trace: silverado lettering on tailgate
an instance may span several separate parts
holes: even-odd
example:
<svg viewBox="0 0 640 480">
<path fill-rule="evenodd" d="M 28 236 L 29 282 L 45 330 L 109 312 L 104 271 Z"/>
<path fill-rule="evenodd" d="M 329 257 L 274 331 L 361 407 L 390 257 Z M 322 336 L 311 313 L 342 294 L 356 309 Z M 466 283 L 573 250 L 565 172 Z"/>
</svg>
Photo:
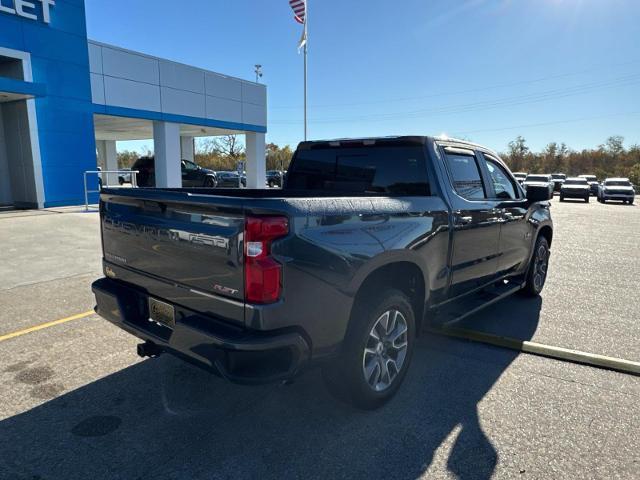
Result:
<svg viewBox="0 0 640 480">
<path fill-rule="evenodd" d="M 173 229 L 168 229 L 129 222 L 120 221 L 106 216 L 103 221 L 106 230 L 114 230 L 127 235 L 144 236 L 150 237 L 155 240 L 163 240 L 177 242 L 187 242 L 196 245 L 201 245 L 224 249 L 228 254 L 230 245 L 229 239 L 223 237 L 207 235 L 202 233 L 193 233 L 181 230 Z"/>
</svg>

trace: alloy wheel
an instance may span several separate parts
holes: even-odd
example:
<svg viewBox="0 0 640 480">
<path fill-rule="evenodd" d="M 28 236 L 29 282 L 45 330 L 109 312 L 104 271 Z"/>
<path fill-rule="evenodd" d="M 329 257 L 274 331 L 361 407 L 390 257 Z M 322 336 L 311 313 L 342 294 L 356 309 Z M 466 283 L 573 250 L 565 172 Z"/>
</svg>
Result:
<svg viewBox="0 0 640 480">
<path fill-rule="evenodd" d="M 536 251 L 536 255 L 534 263 L 533 282 L 534 286 L 537 291 L 540 291 L 544 285 L 547 273 L 548 261 L 549 256 L 547 248 L 544 244 L 540 244 Z"/>
<path fill-rule="evenodd" d="M 408 329 L 407 322 L 403 314 L 398 309 L 390 309 L 382 314 L 376 321 L 370 331 L 364 351 L 362 364 L 365 381 L 373 391 L 381 392 L 390 387 L 401 371 L 406 359 L 408 348 Z"/>
</svg>

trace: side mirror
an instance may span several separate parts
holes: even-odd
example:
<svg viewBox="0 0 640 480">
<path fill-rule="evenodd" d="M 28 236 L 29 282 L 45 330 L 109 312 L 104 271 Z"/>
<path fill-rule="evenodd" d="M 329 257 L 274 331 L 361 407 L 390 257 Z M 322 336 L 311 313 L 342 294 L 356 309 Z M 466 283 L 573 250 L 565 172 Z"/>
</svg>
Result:
<svg viewBox="0 0 640 480">
<path fill-rule="evenodd" d="M 534 203 L 534 202 L 547 201 L 552 198 L 552 193 L 551 196 L 549 190 L 548 186 L 528 185 L 526 191 L 526 197 L 529 202 Z"/>
</svg>

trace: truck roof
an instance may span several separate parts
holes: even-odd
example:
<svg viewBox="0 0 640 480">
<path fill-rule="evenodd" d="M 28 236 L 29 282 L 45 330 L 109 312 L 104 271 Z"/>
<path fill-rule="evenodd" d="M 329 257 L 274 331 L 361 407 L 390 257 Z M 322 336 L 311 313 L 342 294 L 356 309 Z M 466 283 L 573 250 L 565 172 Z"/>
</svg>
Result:
<svg viewBox="0 0 640 480">
<path fill-rule="evenodd" d="M 299 149 L 308 149 L 319 146 L 326 147 L 336 147 L 344 145 L 351 145 L 356 144 L 371 145 L 379 143 L 388 145 L 393 144 L 416 144 L 421 145 L 426 143 L 428 137 L 422 136 L 383 136 L 379 137 L 368 137 L 342 138 L 318 140 L 312 140 L 300 142 L 298 146 Z"/>
<path fill-rule="evenodd" d="M 395 144 L 404 145 L 423 145 L 430 140 L 435 141 L 459 144 L 484 150 L 496 156 L 498 156 L 494 151 L 485 146 L 470 141 L 444 136 L 433 136 L 408 135 L 404 136 L 390 136 L 368 137 L 342 138 L 304 141 L 299 143 L 298 148 L 304 150 L 321 147 L 336 147 L 357 144 L 369 145 L 378 144 L 391 145 Z"/>
</svg>

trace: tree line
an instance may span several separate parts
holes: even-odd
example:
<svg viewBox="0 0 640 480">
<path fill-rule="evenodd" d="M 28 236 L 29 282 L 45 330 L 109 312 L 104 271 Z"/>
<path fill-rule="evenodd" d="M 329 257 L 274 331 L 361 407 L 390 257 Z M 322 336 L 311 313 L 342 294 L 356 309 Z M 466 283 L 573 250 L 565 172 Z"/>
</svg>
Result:
<svg viewBox="0 0 640 480">
<path fill-rule="evenodd" d="M 627 148 L 624 144 L 624 138 L 620 136 L 611 136 L 602 144 L 593 149 L 573 150 L 564 143 L 551 142 L 540 152 L 531 152 L 524 137 L 519 136 L 508 144 L 507 151 L 500 154 L 512 171 L 532 173 L 552 173 L 561 172 L 571 176 L 583 174 L 594 174 L 601 180 L 608 177 L 628 177 L 635 185 L 640 185 L 640 145 L 634 144 Z M 236 134 L 207 138 L 201 142 L 195 154 L 195 162 L 203 167 L 218 171 L 229 170 L 236 171 L 238 161 L 247 160 L 245 147 Z M 267 170 L 287 170 L 294 152 L 289 145 L 282 147 L 270 142 L 266 147 L 266 160 Z M 118 154 L 119 168 L 130 168 L 142 154 L 130 151 L 120 151 Z M 150 151 L 145 155 L 153 155 Z"/>
<path fill-rule="evenodd" d="M 500 154 L 502 158 L 513 172 L 542 173 L 549 174 L 559 172 L 572 176 L 584 174 L 592 174 L 597 176 L 600 181 L 608 177 L 627 177 L 636 185 L 640 185 L 640 145 L 635 144 L 627 148 L 624 144 L 624 138 L 620 136 L 611 136 L 604 143 L 593 149 L 585 149 L 578 151 L 570 149 L 565 143 L 550 142 L 541 152 L 532 152 L 527 145 L 525 138 L 519 136 L 509 143 L 507 151 Z"/>
<path fill-rule="evenodd" d="M 200 142 L 194 156 L 195 162 L 202 167 L 217 171 L 236 171 L 238 162 L 246 160 L 246 150 L 238 135 L 227 135 L 225 136 L 207 138 Z M 289 145 L 282 147 L 270 142 L 266 147 L 266 170 L 287 170 L 291 161 L 293 151 Z M 131 168 L 137 159 L 143 156 L 150 156 L 154 154 L 150 151 L 143 153 L 127 150 L 118 152 L 118 162 L 119 168 Z"/>
</svg>

